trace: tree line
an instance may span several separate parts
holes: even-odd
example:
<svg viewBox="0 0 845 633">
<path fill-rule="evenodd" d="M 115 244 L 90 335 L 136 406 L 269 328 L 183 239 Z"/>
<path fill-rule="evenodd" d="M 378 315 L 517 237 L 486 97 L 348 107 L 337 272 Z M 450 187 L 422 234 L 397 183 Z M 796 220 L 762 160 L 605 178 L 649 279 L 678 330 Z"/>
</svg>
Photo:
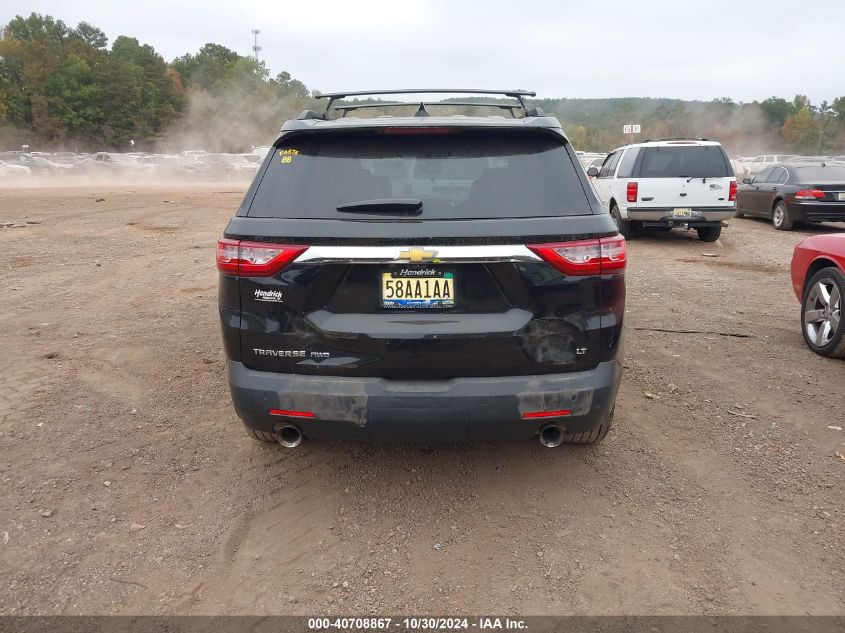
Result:
<svg viewBox="0 0 845 633">
<path fill-rule="evenodd" d="M 52 17 L 34 13 L 27 17 L 17 16 L 4 26 L 0 35 L 0 149 L 13 149 L 25 144 L 34 149 L 62 148 L 84 150 L 126 149 L 171 150 L 198 148 L 213 151 L 244 151 L 253 145 L 271 142 L 281 123 L 304 109 L 319 107 L 309 88 L 285 71 L 273 77 L 263 62 L 213 43 L 168 62 L 151 46 L 128 36 L 118 36 L 111 44 L 102 30 L 83 21 L 73 28 Z M 542 99 L 532 102 L 560 118 L 576 149 L 607 151 L 629 141 L 621 126 L 631 123 L 641 124 L 642 132 L 637 138 L 704 137 L 721 141 L 731 153 L 763 153 L 841 154 L 845 152 L 845 97 L 814 105 L 805 95 L 790 100 L 774 96 L 760 102 L 738 103 L 726 97 L 708 102 L 644 98 L 598 99 Z"/>
<path fill-rule="evenodd" d="M 0 38 L 0 149 L 14 149 L 25 143 L 33 149 L 55 147 L 84 150 L 167 148 L 171 144 L 196 143 L 209 150 L 242 151 L 252 144 L 269 142 L 283 120 L 314 104 L 307 87 L 285 71 L 272 78 L 265 63 L 209 42 L 194 54 L 188 53 L 168 63 L 153 47 L 128 36 L 118 36 L 110 45 L 104 31 L 83 21 L 73 28 L 49 16 L 34 13 L 27 17 L 17 16 L 4 26 Z"/>
<path fill-rule="evenodd" d="M 625 124 L 641 124 L 641 133 L 634 139 L 689 137 L 719 140 L 732 154 L 788 153 L 828 155 L 845 153 L 845 96 L 815 105 L 805 95 L 797 95 L 791 101 L 780 97 L 771 97 L 759 102 L 738 103 L 728 98 L 716 99 L 708 102 L 641 98 L 615 99 L 579 99 L 543 100 L 539 102 L 545 110 L 555 112 L 564 123 L 567 134 L 578 149 L 593 150 L 608 150 L 629 142 L 631 137 L 622 132 Z"/>
</svg>

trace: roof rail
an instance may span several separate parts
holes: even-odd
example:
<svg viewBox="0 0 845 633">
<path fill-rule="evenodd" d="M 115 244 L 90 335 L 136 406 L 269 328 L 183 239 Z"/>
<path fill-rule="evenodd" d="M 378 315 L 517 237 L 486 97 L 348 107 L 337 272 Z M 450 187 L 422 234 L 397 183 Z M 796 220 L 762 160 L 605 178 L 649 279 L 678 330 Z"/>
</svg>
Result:
<svg viewBox="0 0 845 633">
<path fill-rule="evenodd" d="M 422 101 L 420 102 L 382 102 L 359 104 L 339 105 L 335 106 L 335 110 L 342 112 L 343 118 L 349 113 L 360 109 L 402 107 L 416 107 L 421 108 L 424 112 L 428 107 L 439 106 L 446 107 L 450 106 L 459 107 L 484 107 L 500 109 L 509 111 L 512 116 L 516 118 L 514 110 L 522 108 L 519 104 L 510 104 L 491 102 L 460 102 L 440 101 L 436 102 L 430 101 Z"/>
<path fill-rule="evenodd" d="M 411 89 L 357 91 L 326 93 L 315 92 L 313 96 L 317 99 L 329 99 L 323 115 L 327 120 L 329 112 L 336 101 L 350 97 L 374 96 L 379 95 L 418 94 L 476 94 L 499 95 L 513 98 L 518 101 L 518 107 L 525 113 L 527 109 L 523 97 L 533 97 L 537 95 L 534 91 L 514 90 L 498 90 L 476 89 L 411 88 Z"/>
</svg>

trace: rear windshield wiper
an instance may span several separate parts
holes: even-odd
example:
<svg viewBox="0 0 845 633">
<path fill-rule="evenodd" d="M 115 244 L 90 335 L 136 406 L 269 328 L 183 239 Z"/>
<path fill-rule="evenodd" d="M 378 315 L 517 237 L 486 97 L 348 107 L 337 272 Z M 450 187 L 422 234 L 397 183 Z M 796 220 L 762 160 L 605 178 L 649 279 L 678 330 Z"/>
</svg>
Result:
<svg viewBox="0 0 845 633">
<path fill-rule="evenodd" d="M 339 205 L 336 208 L 338 212 L 347 213 L 372 214 L 403 215 L 421 215 L 423 205 L 422 200 L 415 198 L 391 198 L 389 199 L 377 199 L 352 202 Z"/>
</svg>

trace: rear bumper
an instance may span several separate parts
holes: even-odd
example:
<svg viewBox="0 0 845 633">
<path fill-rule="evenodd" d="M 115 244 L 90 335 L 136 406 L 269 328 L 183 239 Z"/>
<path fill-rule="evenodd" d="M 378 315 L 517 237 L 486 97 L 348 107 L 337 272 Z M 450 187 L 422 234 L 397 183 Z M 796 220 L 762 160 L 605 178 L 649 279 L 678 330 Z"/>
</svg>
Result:
<svg viewBox="0 0 845 633">
<path fill-rule="evenodd" d="M 458 442 L 488 439 L 531 439 L 545 425 L 555 423 L 564 428 L 566 433 L 580 433 L 594 430 L 606 420 L 614 405 L 621 377 L 621 363 L 615 360 L 601 363 L 592 370 L 565 374 L 417 381 L 296 375 L 254 371 L 235 361 L 228 361 L 228 378 L 235 410 L 246 425 L 256 430 L 272 432 L 288 424 L 297 425 L 306 437 L 343 439 Z M 571 414 L 558 417 L 522 419 L 524 412 L 569 410 Z M 270 409 L 311 412 L 315 417 L 294 417 L 271 415 Z"/>
<path fill-rule="evenodd" d="M 787 203 L 790 216 L 794 221 L 845 221 L 845 202 L 793 202 Z"/>
<path fill-rule="evenodd" d="M 734 217 L 736 210 L 734 206 L 728 207 L 692 207 L 690 217 L 673 217 L 674 207 L 668 208 L 627 208 L 628 219 L 651 225 L 670 226 L 677 226 L 684 225 L 692 227 L 715 225 Z"/>
</svg>

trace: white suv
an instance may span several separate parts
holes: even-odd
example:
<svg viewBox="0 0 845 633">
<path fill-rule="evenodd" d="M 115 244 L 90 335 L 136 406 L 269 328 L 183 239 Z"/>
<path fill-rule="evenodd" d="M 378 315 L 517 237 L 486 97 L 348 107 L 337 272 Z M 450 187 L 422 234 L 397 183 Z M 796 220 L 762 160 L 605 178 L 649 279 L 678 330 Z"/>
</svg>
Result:
<svg viewBox="0 0 845 633">
<path fill-rule="evenodd" d="M 679 227 L 696 230 L 701 241 L 712 242 L 719 238 L 724 221 L 734 216 L 737 182 L 729 160 L 720 144 L 712 141 L 679 139 L 649 141 L 621 147 L 608 155 L 600 169 L 592 168 L 588 171 L 599 197 L 609 211 L 623 236 L 629 237 L 641 227 L 663 230 Z"/>
</svg>

